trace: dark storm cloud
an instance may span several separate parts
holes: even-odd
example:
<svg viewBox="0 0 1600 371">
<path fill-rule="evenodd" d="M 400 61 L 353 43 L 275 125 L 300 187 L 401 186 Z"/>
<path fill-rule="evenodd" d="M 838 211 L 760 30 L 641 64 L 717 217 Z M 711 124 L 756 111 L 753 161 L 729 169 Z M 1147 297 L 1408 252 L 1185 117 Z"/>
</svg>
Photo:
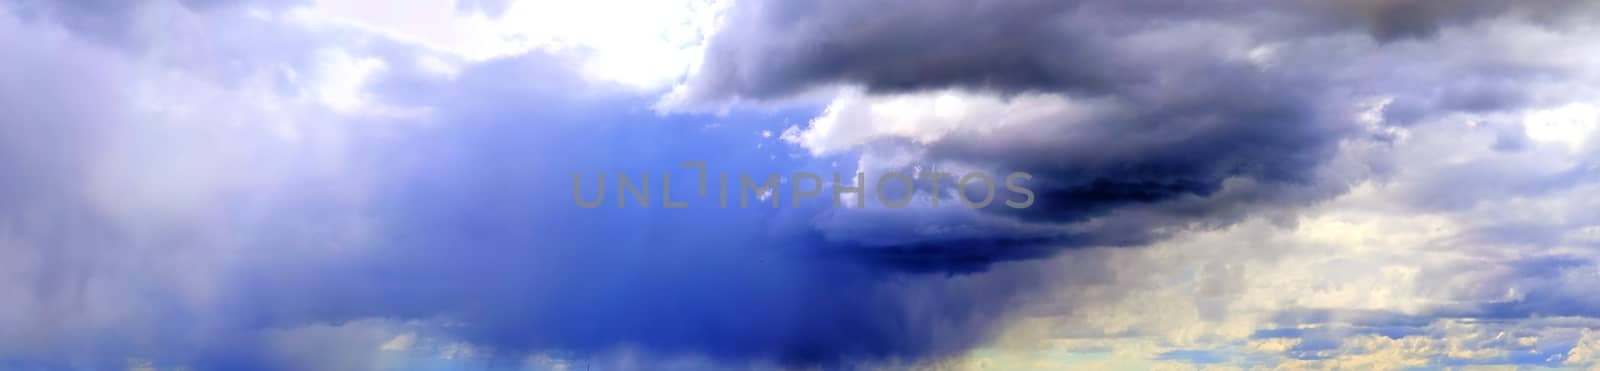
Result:
<svg viewBox="0 0 1600 371">
<path fill-rule="evenodd" d="M 1312 27 L 1251 18 L 1261 12 L 1277 14 L 1299 9 L 1291 5 L 1255 6 L 1233 2 L 1202 2 L 1173 7 L 1144 2 L 1044 1 L 743 1 L 735 5 L 725 30 L 710 40 L 705 65 L 687 81 L 682 98 L 689 102 L 731 99 L 772 99 L 837 83 L 865 87 L 869 93 L 890 95 L 953 88 L 1009 94 L 1056 93 L 1079 99 L 1099 108 L 1090 118 L 1040 117 L 989 132 L 952 135 L 926 145 L 925 162 L 961 164 L 998 172 L 1030 171 L 1038 203 L 1022 211 L 994 205 L 990 210 L 1040 223 L 1084 222 L 1136 206 L 1163 205 L 1140 212 L 1144 222 L 1121 220 L 1121 229 L 1069 234 L 1052 243 L 1058 246 L 1141 245 L 1161 236 L 1153 231 L 1197 223 L 1219 225 L 1249 205 L 1304 203 L 1339 193 L 1340 185 L 1318 186 L 1320 166 L 1335 153 L 1338 142 L 1359 130 L 1352 120 L 1353 102 L 1348 92 L 1335 89 L 1320 63 L 1272 65 L 1249 61 L 1244 50 L 1283 31 Z M 1259 184 L 1242 195 L 1217 196 L 1230 178 Z M 1014 254 L 1004 246 L 988 249 L 962 250 L 962 254 L 992 254 L 997 260 Z M 951 254 L 925 245 L 901 251 Z M 1285 191 L 1297 187 L 1320 189 L 1315 192 Z M 1209 202 L 1170 204 L 1188 198 Z M 971 241 L 948 241 L 955 245 L 972 245 Z"/>
<path fill-rule="evenodd" d="M 1096 86 L 1104 84 L 1099 66 L 1053 63 L 1088 59 L 1099 45 L 1084 45 L 1095 40 L 1074 37 L 1057 18 L 1072 2 L 1030 0 L 1009 2 L 915 1 L 857 2 L 845 1 L 749 1 L 736 4 L 725 31 L 714 36 L 707 52 L 707 63 L 690 81 L 692 100 L 719 99 L 736 96 L 767 98 L 794 93 L 811 85 L 842 81 L 858 81 L 876 90 L 905 90 L 963 84 L 1009 89 L 1043 86 Z M 1041 45 L 1053 45 L 1048 51 L 1035 48 Z M 894 12 L 878 11 L 886 8 L 902 9 Z"/>
<path fill-rule="evenodd" d="M 941 0 L 925 1 L 753 0 L 736 2 L 724 30 L 711 38 L 704 66 L 688 80 L 686 100 L 690 103 L 734 98 L 763 99 L 780 97 L 823 85 L 839 83 L 860 84 L 874 91 L 900 91 L 945 87 L 989 89 L 1005 92 L 1035 90 L 1101 94 L 1152 75 L 1149 68 L 1185 64 L 1194 60 L 1137 58 L 1126 53 L 1128 35 L 1189 22 L 1241 27 L 1262 41 L 1280 40 L 1343 32 L 1363 32 L 1380 41 L 1430 36 L 1441 28 L 1496 17 L 1524 17 L 1547 22 L 1579 20 L 1600 10 L 1594 3 L 1580 0 L 1544 0 L 1521 2 L 1485 0 L 1452 1 L 1394 0 L 1257 2 L 1216 0 L 1175 3 L 1165 1 L 1025 0 L 981 1 Z"/>
<path fill-rule="evenodd" d="M 1310 15 L 1326 14 L 1353 26 L 1362 27 L 1375 38 L 1384 41 L 1432 37 L 1439 29 L 1494 17 L 1513 16 L 1533 17 L 1548 21 L 1559 20 L 1570 20 L 1572 15 L 1597 10 L 1593 2 L 1581 0 L 1543 0 L 1521 1 L 1469 0 L 1447 1 L 1410 0 L 1357 0 L 1353 1 L 1307 1 L 1305 7 L 1316 12 Z"/>
<path fill-rule="evenodd" d="M 931 145 L 929 159 L 981 164 L 993 169 L 1014 169 L 1034 174 L 1033 187 L 1039 194 L 1036 206 L 1014 212 L 1044 220 L 1077 221 L 1106 214 L 1122 205 L 1155 203 L 1182 197 L 1209 197 L 1222 190 L 1224 179 L 1245 178 L 1267 183 L 1311 183 L 1315 169 L 1333 153 L 1336 141 L 1353 131 L 1349 123 L 1320 105 L 1339 103 L 1338 97 L 1323 95 L 1314 84 L 1266 74 L 1246 66 L 1216 66 L 1174 73 L 1183 83 L 1128 87 L 1128 92 L 1117 95 L 1118 110 L 1080 123 L 1041 121 L 1033 124 L 1005 127 L 985 135 L 955 136 Z"/>
<path fill-rule="evenodd" d="M 1089 117 L 1038 117 L 990 131 L 954 134 L 927 144 L 920 161 L 930 164 L 950 163 L 997 172 L 1028 171 L 1038 202 L 1024 211 L 994 205 L 988 210 L 1033 223 L 1073 223 L 1100 220 L 1119 229 L 1064 233 L 1046 246 L 1142 245 L 1189 226 L 1222 227 L 1256 210 L 1307 204 L 1339 194 L 1360 174 L 1335 174 L 1325 166 L 1345 140 L 1387 136 L 1356 120 L 1364 98 L 1372 94 L 1391 94 L 1385 125 L 1399 125 L 1448 112 L 1489 113 L 1527 106 L 1533 93 L 1525 80 L 1564 73 L 1541 67 L 1521 66 L 1491 57 L 1449 54 L 1448 68 L 1390 75 L 1383 66 L 1358 63 L 1362 54 L 1376 54 L 1394 42 L 1433 38 L 1439 30 L 1491 19 L 1513 19 L 1553 24 L 1595 11 L 1592 3 L 1560 0 L 1527 2 L 1469 1 L 1240 2 L 1080 1 L 798 1 L 750 0 L 736 2 L 722 31 L 710 38 L 703 67 L 689 77 L 673 103 L 692 105 L 747 100 L 771 100 L 838 85 L 862 87 L 870 94 L 885 96 L 953 89 L 1001 94 L 1061 94 L 1100 109 Z M 998 260 L 1036 255 L 1039 243 L 917 240 L 901 249 L 911 261 L 953 254 L 968 263 L 987 250 Z M 950 251 L 969 245 L 1000 245 L 996 248 Z M 1517 138 L 1510 136 L 1502 147 L 1513 148 Z M 1225 193 L 1228 182 L 1246 185 Z M 869 254 L 880 259 L 885 249 Z"/>
</svg>

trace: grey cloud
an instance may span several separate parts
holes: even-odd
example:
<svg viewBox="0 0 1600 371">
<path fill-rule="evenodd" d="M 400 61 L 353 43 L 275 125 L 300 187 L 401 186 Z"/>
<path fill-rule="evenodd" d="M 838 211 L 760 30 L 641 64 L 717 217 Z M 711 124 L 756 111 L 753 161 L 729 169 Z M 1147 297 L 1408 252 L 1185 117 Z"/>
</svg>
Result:
<svg viewBox="0 0 1600 371">
<path fill-rule="evenodd" d="M 0 0 L 0 6 L 6 6 L 25 19 L 44 20 L 57 23 L 96 41 L 120 47 L 138 48 L 147 47 L 160 38 L 169 38 L 175 35 L 152 32 L 174 26 L 171 14 L 159 8 L 174 8 L 186 13 L 210 13 L 246 10 L 247 6 L 270 10 L 281 9 L 305 2 L 301 0 L 168 0 L 146 1 L 94 0 Z"/>
<path fill-rule="evenodd" d="M 1010 91 L 1044 90 L 1103 94 L 1119 86 L 1153 77 L 1150 67 L 1187 64 L 1193 60 L 1138 58 L 1125 53 L 1139 33 L 1191 23 L 1221 27 L 1243 25 L 1249 35 L 1263 42 L 1359 31 L 1381 41 L 1434 35 L 1439 28 L 1499 17 L 1520 17 L 1543 23 L 1589 19 L 1600 7 L 1581 0 L 1549 0 L 1518 2 L 1483 0 L 1457 1 L 1393 0 L 1256 2 L 1215 0 L 1174 4 L 1166 1 L 1020 0 L 975 2 L 952 0 L 919 1 L 755 0 L 737 2 L 724 29 L 710 39 L 704 66 L 687 81 L 684 100 L 691 103 L 736 98 L 769 100 L 827 84 L 859 84 L 875 91 L 901 91 L 943 87 L 961 87 Z M 1173 43 L 1205 42 L 1193 38 Z"/>
<path fill-rule="evenodd" d="M 707 49 L 707 64 L 690 80 L 691 100 L 720 99 L 735 96 L 766 98 L 791 94 L 814 85 L 835 82 L 860 82 L 875 90 L 906 90 L 962 84 L 1011 90 L 1039 86 L 1097 86 L 1105 84 L 1103 74 L 1071 61 L 1092 61 L 1096 45 L 1083 45 L 1096 40 L 1074 37 L 1069 24 L 1057 21 L 1070 2 L 1028 0 L 1011 2 L 921 1 L 856 2 L 852 1 L 749 1 L 736 4 L 725 31 L 714 36 Z M 896 12 L 880 12 L 886 8 L 903 9 Z M 1041 51 L 1040 45 L 1053 45 Z"/>
<path fill-rule="evenodd" d="M 1144 3 L 1014 1 L 1010 2 L 920 1 L 916 3 L 823 1 L 815 2 L 748 1 L 737 4 L 727 29 L 710 42 L 705 66 L 684 85 L 689 99 L 767 99 L 830 84 L 859 85 L 876 94 L 889 95 L 952 88 L 1009 94 L 1024 93 L 1059 93 L 1099 108 L 1091 117 L 1042 116 L 986 132 L 961 133 L 927 144 L 922 160 L 931 164 L 960 164 L 1001 173 L 1030 171 L 1039 202 L 1029 209 L 1011 210 L 998 203 L 989 210 L 1037 223 L 1079 223 L 1101 218 L 1107 229 L 1064 234 L 1052 240 L 996 242 L 992 248 L 959 249 L 962 259 L 1007 258 L 1035 246 L 1141 245 L 1161 236 L 1154 230 L 1191 225 L 1226 225 L 1213 219 L 1251 204 L 1304 203 L 1339 192 L 1294 193 L 1283 190 L 1300 186 L 1316 188 L 1318 168 L 1334 154 L 1337 142 L 1359 131 L 1350 119 L 1354 101 L 1319 73 L 1319 65 L 1268 67 L 1241 56 L 1261 30 L 1252 24 L 1216 25 L 1205 16 L 1232 19 L 1222 9 L 1171 9 Z M 922 242 L 899 251 L 918 258 L 950 253 L 961 246 L 988 246 L 967 239 L 938 243 Z M 1247 189 L 1270 193 L 1219 197 L 1229 179 L 1264 185 Z M 1171 208 L 1130 210 L 1144 221 L 1113 216 L 1117 211 L 1143 205 L 1163 205 Z M 903 4 L 908 11 L 886 13 L 875 10 Z"/>
<path fill-rule="evenodd" d="M 1510 20 L 1557 28 L 1555 16 L 1578 17 L 1591 13 L 1591 6 L 1567 0 L 1508 4 L 1486 1 L 1441 3 L 1417 1 L 1311 2 L 1188 1 L 1181 5 L 1151 1 L 748 1 L 737 2 L 723 30 L 709 41 L 704 66 L 686 80 L 675 99 L 684 104 L 777 99 L 832 85 L 858 86 L 879 97 L 956 88 L 1002 95 L 1057 94 L 1102 108 L 1090 119 L 1045 116 L 990 131 L 951 135 L 925 145 L 924 165 L 956 164 L 1000 172 L 1031 171 L 1039 203 L 1023 211 L 993 205 L 989 211 L 1043 226 L 1094 222 L 1120 227 L 1103 231 L 1081 230 L 1041 240 L 995 241 L 995 259 L 1016 256 L 1005 247 L 1032 252 L 1039 244 L 1061 246 L 1140 245 L 1163 237 L 1166 231 L 1224 226 L 1252 212 L 1312 203 L 1338 194 L 1385 165 L 1329 167 L 1343 142 L 1385 140 L 1396 126 L 1453 112 L 1488 113 L 1518 110 L 1534 101 L 1534 87 L 1524 82 L 1572 72 L 1483 54 L 1494 47 L 1463 43 L 1481 28 L 1436 41 L 1439 30 L 1486 20 Z M 924 239 L 906 244 L 907 259 L 952 253 L 949 249 L 987 244 L 959 238 L 945 243 Z M 1360 112 L 1374 95 L 1394 97 L 1377 125 L 1360 122 Z M 1517 137 L 1505 135 L 1501 148 L 1515 148 Z M 1228 184 L 1247 185 L 1226 193 Z M 1417 72 L 1398 73 L 1397 65 Z"/>
<path fill-rule="evenodd" d="M 1550 20 L 1597 9 L 1592 2 L 1580 0 L 1543 0 L 1521 1 L 1471 0 L 1447 1 L 1409 0 L 1356 0 L 1352 1 L 1307 1 L 1307 7 L 1316 11 L 1325 11 L 1334 18 L 1365 29 L 1375 38 L 1386 41 L 1432 37 L 1442 28 L 1500 16 L 1517 16 L 1532 17 Z"/>
<path fill-rule="evenodd" d="M 1225 179 L 1241 178 L 1270 183 L 1311 183 L 1315 169 L 1334 153 L 1334 143 L 1355 130 L 1334 108 L 1340 108 L 1340 97 L 1314 92 L 1315 84 L 1274 76 L 1242 66 L 1219 66 L 1171 73 L 1186 83 L 1131 87 L 1117 98 L 1113 112 L 1078 123 L 1047 118 L 1026 125 L 1008 126 L 987 135 L 956 136 L 931 145 L 930 159 L 982 164 L 991 168 L 1033 172 L 1040 203 L 1017 213 L 1048 219 L 1074 221 L 1105 214 L 1121 205 L 1154 203 L 1189 196 L 1207 198 L 1222 190 Z"/>
</svg>

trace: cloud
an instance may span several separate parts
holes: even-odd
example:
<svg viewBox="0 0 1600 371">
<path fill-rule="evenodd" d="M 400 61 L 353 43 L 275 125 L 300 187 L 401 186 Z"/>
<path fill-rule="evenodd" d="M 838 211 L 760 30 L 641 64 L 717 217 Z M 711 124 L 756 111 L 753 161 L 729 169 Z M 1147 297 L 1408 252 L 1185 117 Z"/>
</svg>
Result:
<svg viewBox="0 0 1600 371">
<path fill-rule="evenodd" d="M 465 56 L 373 27 L 306 16 L 315 6 L 221 2 L 94 3 L 16 2 L 0 6 L 0 47 L 9 51 L 0 79 L 0 173 L 0 246 L 0 368 L 367 368 L 483 362 L 493 368 L 597 365 L 756 368 L 1022 364 L 1163 367 L 1188 363 L 1304 366 L 1587 364 L 1595 306 L 1584 290 L 1597 261 L 1595 206 L 1594 53 L 1557 53 L 1596 50 L 1585 4 L 1357 2 L 1339 5 L 1115 2 L 791 1 L 736 2 L 698 67 L 666 103 L 726 105 L 720 114 L 658 113 L 654 92 L 591 73 L 595 53 L 539 49 Z M 571 204 L 570 175 L 670 175 L 675 196 L 697 186 L 682 161 L 707 161 L 713 173 L 944 171 L 1033 172 L 1034 208 L 829 208 L 826 196 L 784 208 L 715 208 L 712 196 L 691 198 L 691 209 L 614 208 L 616 192 L 597 210 Z M 453 16 L 516 18 L 518 3 L 476 2 L 441 8 Z M 927 181 L 913 189 L 916 202 L 952 201 L 952 179 L 935 192 Z M 809 93 L 831 100 L 820 107 L 787 100 Z M 1019 346 L 1026 354 L 984 352 L 995 345 Z"/>
<path fill-rule="evenodd" d="M 1200 55 L 1171 53 L 1218 46 L 1215 31 L 1236 31 L 1236 36 L 1264 43 L 1302 41 L 1340 33 L 1363 32 L 1380 41 L 1435 34 L 1441 28 L 1500 18 L 1528 19 L 1539 24 L 1560 24 L 1559 20 L 1581 20 L 1596 14 L 1592 2 L 1558 0 L 1524 2 L 1464 1 L 1441 3 L 1417 0 L 1338 2 L 1297 1 L 1264 3 L 1205 1 L 1174 5 L 1147 1 L 1002 1 L 977 4 L 961 1 L 741 1 L 730 10 L 722 30 L 711 38 L 704 63 L 676 98 L 688 103 L 732 99 L 771 99 L 831 84 L 858 84 L 876 92 L 914 91 L 935 88 L 963 87 L 1009 92 L 1046 90 L 1092 95 L 1122 92 L 1128 85 L 1184 67 L 1222 67 Z M 1166 36 L 1163 31 L 1199 31 Z"/>
<path fill-rule="evenodd" d="M 742 1 L 731 7 L 721 30 L 708 41 L 705 60 L 663 104 L 690 107 L 782 101 L 822 91 L 843 91 L 821 115 L 784 138 L 816 156 L 860 156 L 858 171 L 1028 171 L 1039 201 L 1023 211 L 994 205 L 983 211 L 1008 220 L 981 225 L 1024 225 L 1024 229 L 1053 231 L 1015 238 L 1016 228 L 995 229 L 993 241 L 922 234 L 899 248 L 864 250 L 873 257 L 900 250 L 912 261 L 955 253 L 965 261 L 1046 256 L 1051 248 L 1145 245 L 1183 231 L 1226 226 L 1248 215 L 1290 210 L 1325 200 L 1390 170 L 1382 157 L 1338 159 L 1338 151 L 1379 151 L 1408 125 L 1450 117 L 1482 117 L 1500 130 L 1494 146 L 1509 151 L 1529 140 L 1510 120 L 1529 107 L 1570 102 L 1590 93 L 1564 81 L 1582 81 L 1589 68 L 1576 61 L 1496 56 L 1495 49 L 1554 50 L 1585 26 L 1569 21 L 1595 15 L 1592 5 L 1560 1 L 1511 5 L 1494 2 L 1462 2 L 1445 5 L 1410 1 L 1341 3 L 1291 2 L 1264 4 L 1201 2 L 1175 7 L 1138 2 L 944 2 Z M 1570 119 L 1534 127 L 1582 132 L 1583 123 Z M 901 235 L 890 221 L 875 231 Z M 924 219 L 909 211 L 884 218 Z M 924 197 L 954 197 L 919 189 Z M 1454 191 L 1418 197 L 1450 197 Z"/>
<path fill-rule="evenodd" d="M 1270 34 L 1281 26 L 1235 21 L 1224 6 L 1168 11 L 1135 3 L 1018 1 L 971 4 L 964 2 L 801 2 L 747 1 L 734 5 L 722 30 L 709 41 L 705 62 L 668 101 L 689 104 L 724 101 L 773 100 L 839 85 L 860 90 L 834 101 L 825 112 L 797 133 L 795 142 L 817 156 L 860 150 L 869 159 L 910 157 L 900 165 L 861 163 L 863 170 L 959 169 L 997 174 L 1028 172 L 1038 201 L 1030 209 L 1014 210 L 998 205 L 985 210 L 1038 227 L 1057 226 L 1055 236 L 1024 243 L 1010 238 L 996 239 L 993 247 L 968 249 L 961 253 L 979 261 L 986 252 L 996 260 L 1010 259 L 1007 245 L 1022 249 L 1145 244 L 1186 228 L 1224 225 L 1253 209 L 1309 203 L 1337 194 L 1358 175 L 1325 167 L 1343 142 L 1366 134 L 1357 117 L 1365 102 L 1331 79 L 1338 65 L 1293 54 L 1268 57 L 1275 43 L 1294 43 L 1279 49 L 1331 42 L 1317 38 L 1287 39 Z M 949 241 L 923 241 L 899 250 L 911 254 L 947 254 L 944 249 L 985 243 L 954 238 Z M 886 14 L 876 10 L 888 7 L 908 10 Z M 1355 39 L 1356 48 L 1374 47 Z"/>
<path fill-rule="evenodd" d="M 1259 213 L 1222 229 L 1190 232 L 1140 249 L 1115 250 L 1112 258 L 1099 257 L 1114 268 L 1108 281 L 1057 287 L 1058 295 L 1108 291 L 1131 292 L 1123 297 L 1078 302 L 1056 314 L 1024 321 L 1032 331 L 1008 330 L 1006 336 L 1036 336 L 1045 340 L 1002 340 L 1002 344 L 1054 344 L 1067 341 L 1084 343 L 1062 352 L 1080 356 L 1090 349 L 1117 349 L 1121 360 L 1152 359 L 1151 354 L 1178 351 L 1243 354 L 1226 362 L 1230 365 L 1297 368 L 1372 367 L 1407 364 L 1429 367 L 1503 366 L 1518 367 L 1591 366 L 1588 342 L 1578 340 L 1594 329 L 1595 306 L 1581 288 L 1595 268 L 1591 227 L 1596 221 L 1584 211 L 1595 207 L 1584 195 L 1595 191 L 1585 158 L 1563 141 L 1533 142 L 1513 152 L 1496 146 L 1502 128 L 1477 123 L 1539 116 L 1546 108 L 1527 107 L 1511 112 L 1472 114 L 1444 113 L 1407 126 L 1377 151 L 1343 149 L 1333 162 L 1351 157 L 1405 171 L 1382 171 L 1343 194 L 1303 209 L 1294 223 L 1280 224 Z M 1064 252 L 1054 260 L 1074 261 L 1084 249 Z M 1545 104 L 1565 108 L 1559 100 Z"/>
<path fill-rule="evenodd" d="M 227 74 L 210 74 L 217 61 L 165 60 L 182 50 L 117 48 L 82 39 L 76 31 L 49 23 L 3 18 L 14 59 L 3 75 L 10 115 L 0 168 L 12 174 L 0 230 L 10 279 L 0 289 L 14 299 L 0 315 L 0 353 L 8 366 L 119 368 L 131 359 L 159 367 L 228 368 L 383 367 L 382 346 L 401 331 L 445 343 L 460 341 L 489 359 L 516 359 L 551 350 L 592 358 L 631 346 L 648 358 L 703 357 L 719 364 L 836 365 L 935 358 L 969 348 L 986 338 L 1039 276 L 1028 266 L 1003 274 L 960 277 L 889 270 L 857 260 L 815 256 L 826 244 L 809 222 L 819 209 L 718 209 L 706 198 L 694 210 L 583 208 L 573 205 L 566 179 L 574 174 L 651 174 L 654 180 L 685 160 L 708 160 L 715 170 L 785 173 L 815 164 L 750 149 L 748 130 L 698 131 L 709 120 L 762 126 L 770 115 L 657 116 L 649 98 L 623 86 L 590 80 L 577 70 L 582 56 L 531 53 L 465 65 L 453 74 L 438 74 L 426 64 L 433 52 L 338 29 L 306 28 L 295 20 L 235 13 L 207 19 L 197 47 L 226 46 L 233 29 L 270 28 L 287 40 L 312 35 L 326 42 L 258 52 Z M 326 52 L 383 63 L 350 85 L 364 107 L 426 108 L 421 115 L 370 115 L 325 101 L 321 70 Z M 673 189 L 695 189 L 691 172 L 674 172 Z M 85 97 L 106 104 L 79 110 Z M 147 88 L 125 97 L 116 87 Z M 31 81 L 48 89 L 21 89 Z"/>
<path fill-rule="evenodd" d="M 1472 1 L 1436 2 L 1417 0 L 1364 0 L 1335 3 L 1306 2 L 1311 10 L 1323 11 L 1355 26 L 1363 27 L 1376 39 L 1387 41 L 1433 37 L 1440 29 L 1503 16 L 1538 18 L 1545 21 L 1581 19 L 1583 13 L 1598 10 L 1593 4 L 1580 1 L 1548 0 L 1521 2 Z"/>
</svg>

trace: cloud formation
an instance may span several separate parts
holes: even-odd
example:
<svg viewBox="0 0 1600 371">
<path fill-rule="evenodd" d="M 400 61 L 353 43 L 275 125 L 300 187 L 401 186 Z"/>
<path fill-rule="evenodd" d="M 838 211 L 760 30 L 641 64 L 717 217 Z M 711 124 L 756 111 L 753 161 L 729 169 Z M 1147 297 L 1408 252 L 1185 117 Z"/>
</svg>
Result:
<svg viewBox="0 0 1600 371">
<path fill-rule="evenodd" d="M 344 19 L 317 4 L 267 1 L 47 2 L 0 2 L 0 113 L 0 202 L 0 362 L 0 368 L 376 369 L 415 366 L 552 369 L 577 366 L 719 368 L 986 366 L 1044 367 L 1269 366 L 1592 365 L 1596 303 L 1584 289 L 1597 264 L 1594 204 L 1600 119 L 1594 4 L 1580 1 L 1345 2 L 951 1 L 737 1 L 703 40 L 703 61 L 670 92 L 593 73 L 606 53 L 513 37 L 469 42 L 512 47 L 478 55 L 390 22 Z M 632 208 L 581 208 L 571 203 L 570 176 L 648 175 L 678 192 L 697 188 L 683 161 L 707 161 L 713 173 L 1031 172 L 1032 209 L 958 207 L 955 179 L 917 178 L 915 207 L 832 208 L 826 196 L 782 208 L 717 208 L 708 196 L 686 209 Z M 468 20 L 443 29 L 527 13 L 522 1 L 430 2 Z M 717 107 L 717 114 L 672 111 Z"/>
<path fill-rule="evenodd" d="M 1337 193 L 1347 178 L 1329 179 L 1324 167 L 1342 141 L 1365 133 L 1357 119 L 1363 103 L 1328 72 L 1335 64 L 1272 55 L 1274 43 L 1300 42 L 1274 34 L 1285 26 L 1271 22 L 1250 23 L 1232 13 L 1237 5 L 1221 3 L 1176 10 L 1142 3 L 1017 1 L 974 4 L 967 2 L 808 2 L 746 1 L 731 9 L 725 28 L 708 41 L 706 61 L 671 98 L 681 103 L 778 99 L 835 84 L 859 88 L 867 97 L 835 102 L 824 115 L 796 134 L 815 154 L 850 149 L 908 152 L 924 168 L 968 168 L 1003 173 L 1023 171 L 1033 174 L 1040 203 L 1024 211 L 990 210 L 1036 224 L 1104 223 L 1112 226 L 1063 231 L 1045 244 L 1064 246 L 1141 245 L 1193 224 L 1222 225 L 1258 205 L 1305 204 Z M 974 249 L 1005 258 L 1006 247 Z M 876 9 L 904 7 L 909 11 L 884 14 Z M 929 117 L 910 112 L 934 108 Z M 956 240 L 951 249 L 972 241 Z M 999 101 L 982 101 L 996 93 Z M 1288 11 L 1268 6 L 1261 11 Z"/>
<path fill-rule="evenodd" d="M 969 348 L 986 337 L 1020 294 L 1039 282 L 1036 269 L 968 278 L 889 272 L 853 260 L 813 257 L 814 234 L 806 220 L 816 209 L 581 209 L 572 204 L 566 179 L 574 174 L 661 174 L 686 159 L 706 160 L 726 171 L 787 172 L 801 163 L 775 160 L 751 148 L 743 130 L 700 131 L 706 120 L 755 121 L 752 117 L 658 116 L 648 109 L 651 98 L 581 77 L 573 57 L 539 52 L 482 62 L 445 74 L 430 67 L 432 52 L 378 39 L 330 53 L 313 44 L 259 52 L 223 77 L 180 59 L 182 51 L 107 48 L 51 23 L 8 19 L 17 58 L 8 77 L 20 81 L 43 75 L 43 85 L 61 92 L 11 90 L 17 109 L 4 130 L 50 140 L 7 142 L 6 171 L 28 175 L 7 193 L 7 270 L 19 276 L 5 288 L 19 300 L 5 319 L 4 361 L 17 367 L 120 367 L 132 357 L 154 365 L 222 369 L 378 366 L 360 346 L 407 331 L 470 345 L 485 357 L 515 364 L 530 352 L 565 351 L 588 356 L 631 345 L 654 357 L 700 356 L 725 364 L 818 365 L 935 357 Z M 253 18 L 247 13 L 196 13 L 183 7 L 152 10 L 286 31 L 281 37 L 343 40 L 345 30 L 296 30 L 292 19 Z M 78 92 L 98 92 L 107 105 L 81 110 Z M 694 189 L 692 173 L 678 172 L 673 188 Z M 361 71 L 351 95 L 342 93 L 350 71 Z M 155 89 L 124 97 L 115 91 L 147 84 Z M 304 344 L 323 335 L 334 338 L 325 350 Z M 284 70 L 332 73 L 278 75 Z M 240 35 L 214 34 L 218 43 Z"/>
</svg>

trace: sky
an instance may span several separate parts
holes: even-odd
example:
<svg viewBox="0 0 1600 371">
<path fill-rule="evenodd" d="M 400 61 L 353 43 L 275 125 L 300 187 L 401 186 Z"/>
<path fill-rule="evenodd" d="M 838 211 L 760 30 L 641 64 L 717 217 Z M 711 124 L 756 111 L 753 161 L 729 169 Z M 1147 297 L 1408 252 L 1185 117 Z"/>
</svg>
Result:
<svg viewBox="0 0 1600 371">
<path fill-rule="evenodd" d="M 1584 0 L 1139 1 L 1135 0 L 0 0 L 0 370 L 531 370 L 884 369 L 987 370 L 1075 369 L 1590 369 L 1600 364 L 1600 155 L 1600 3 Z M 740 176 L 775 181 L 773 190 L 744 189 Z"/>
</svg>

